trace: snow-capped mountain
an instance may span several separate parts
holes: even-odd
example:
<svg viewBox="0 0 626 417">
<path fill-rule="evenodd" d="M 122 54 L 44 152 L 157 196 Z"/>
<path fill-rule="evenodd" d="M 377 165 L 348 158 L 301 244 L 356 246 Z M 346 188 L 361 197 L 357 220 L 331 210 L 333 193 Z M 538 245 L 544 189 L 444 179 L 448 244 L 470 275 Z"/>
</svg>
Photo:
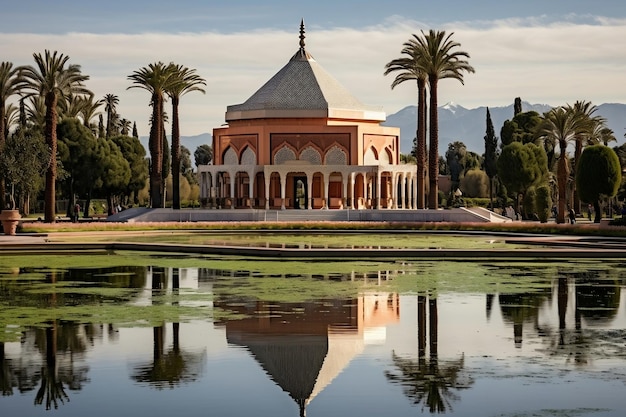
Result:
<svg viewBox="0 0 626 417">
<path fill-rule="evenodd" d="M 455 141 L 463 141 L 468 149 L 480 154 L 484 153 L 484 137 L 486 130 L 486 106 L 473 109 L 468 109 L 455 103 L 448 103 L 439 107 L 439 153 L 444 154 L 449 144 Z M 393 126 L 401 128 L 401 143 L 400 147 L 401 153 L 406 154 L 410 153 L 416 133 L 417 115 L 417 106 L 408 106 L 394 114 L 388 115 L 387 120 L 383 124 L 387 126 Z M 619 144 L 624 143 L 624 133 L 626 126 L 626 105 L 617 103 L 598 104 L 597 114 L 606 118 L 608 127 L 613 130 Z M 513 118 L 514 109 L 512 104 L 508 106 L 489 108 L 496 135 L 500 137 L 500 130 L 504 122 Z M 533 110 L 541 114 L 550 110 L 552 106 L 544 104 L 531 104 L 523 101 L 522 108 L 524 112 Z"/>
</svg>

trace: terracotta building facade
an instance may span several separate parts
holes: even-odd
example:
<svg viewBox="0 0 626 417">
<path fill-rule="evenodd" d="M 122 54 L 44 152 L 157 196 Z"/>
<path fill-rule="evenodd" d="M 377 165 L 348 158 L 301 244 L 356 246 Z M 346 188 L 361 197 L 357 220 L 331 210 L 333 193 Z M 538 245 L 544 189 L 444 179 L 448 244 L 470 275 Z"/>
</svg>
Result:
<svg viewBox="0 0 626 417">
<path fill-rule="evenodd" d="M 305 49 L 304 26 L 302 22 L 300 32 L 300 47 L 285 66 L 244 103 L 227 107 L 225 119 L 227 124 L 213 130 L 213 164 L 198 167 L 203 206 L 213 208 L 298 209 L 411 209 L 416 207 L 416 166 L 400 164 L 400 128 L 381 126 L 387 117 L 382 109 L 366 106 L 353 97 L 342 85 L 323 69 Z"/>
</svg>

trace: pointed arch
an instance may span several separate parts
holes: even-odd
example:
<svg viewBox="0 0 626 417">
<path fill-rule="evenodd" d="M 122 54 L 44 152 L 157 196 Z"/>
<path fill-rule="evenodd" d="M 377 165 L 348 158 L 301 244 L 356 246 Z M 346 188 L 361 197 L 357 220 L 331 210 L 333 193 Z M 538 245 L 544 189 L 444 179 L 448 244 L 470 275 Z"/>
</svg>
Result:
<svg viewBox="0 0 626 417">
<path fill-rule="evenodd" d="M 299 156 L 299 160 L 306 161 L 310 162 L 313 165 L 322 165 L 322 160 L 320 152 L 316 149 L 309 145 L 301 151 Z"/>
<path fill-rule="evenodd" d="M 248 146 L 247 146 L 241 156 L 241 165 L 246 165 L 250 166 L 258 164 L 257 163 L 256 153 Z"/>
<path fill-rule="evenodd" d="M 226 165 L 238 165 L 239 160 L 238 156 L 236 152 L 232 147 L 228 147 L 224 153 L 223 158 L 223 164 Z"/>
<path fill-rule="evenodd" d="M 292 161 L 297 160 L 296 155 L 293 149 L 285 145 L 278 150 L 274 155 L 274 164 L 277 165 L 283 164 Z"/>
<path fill-rule="evenodd" d="M 392 156 L 388 148 L 384 148 L 381 153 L 380 151 L 379 158 L 379 165 L 389 165 L 391 162 L 393 157 Z"/>
<path fill-rule="evenodd" d="M 327 165 L 347 165 L 347 154 L 343 149 L 336 145 L 334 145 L 326 154 L 324 164 Z"/>
<path fill-rule="evenodd" d="M 376 151 L 373 147 L 369 147 L 371 148 L 368 148 L 364 156 L 364 165 L 377 165 L 379 164 L 378 160 L 378 156 Z"/>
</svg>

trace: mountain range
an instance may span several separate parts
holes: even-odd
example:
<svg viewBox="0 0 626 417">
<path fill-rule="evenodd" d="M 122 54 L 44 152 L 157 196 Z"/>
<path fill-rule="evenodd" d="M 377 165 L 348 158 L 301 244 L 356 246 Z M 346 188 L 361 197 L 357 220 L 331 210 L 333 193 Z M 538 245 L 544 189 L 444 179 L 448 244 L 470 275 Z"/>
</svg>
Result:
<svg viewBox="0 0 626 417">
<path fill-rule="evenodd" d="M 455 141 L 460 141 L 466 144 L 467 149 L 480 154 L 484 153 L 484 138 L 486 130 L 486 107 L 469 109 L 457 104 L 449 103 L 439 108 L 439 154 L 444 155 L 449 144 Z M 417 118 L 416 120 L 417 106 L 408 106 L 393 114 L 388 115 L 383 125 L 399 127 L 401 136 L 400 145 L 401 153 L 406 154 L 410 153 L 416 133 Z M 618 142 L 611 145 L 612 146 L 623 144 L 626 125 L 626 104 L 614 103 L 606 103 L 597 106 L 596 114 L 604 117 L 607 121 L 607 126 L 612 129 Z M 512 103 L 508 106 L 489 108 L 496 135 L 500 137 L 500 130 L 505 121 L 513 118 L 514 107 Z M 192 155 L 198 146 L 205 144 L 212 145 L 212 135 L 208 133 L 203 133 L 198 135 L 181 137 L 181 144 L 189 149 Z M 542 104 L 531 104 L 527 102 L 522 102 L 522 111 L 535 111 L 541 114 L 550 110 L 553 106 Z M 139 139 L 148 151 L 148 137 L 144 136 Z"/>
<path fill-rule="evenodd" d="M 453 103 L 449 103 L 439 108 L 439 154 L 441 155 L 445 153 L 449 144 L 455 141 L 461 141 L 466 145 L 467 149 L 480 154 L 484 153 L 484 138 L 486 131 L 486 107 L 468 109 Z M 408 106 L 393 114 L 389 115 L 383 125 L 399 127 L 401 132 L 400 151 L 404 154 L 410 153 L 416 133 L 417 111 L 417 106 Z M 626 104 L 614 103 L 605 103 L 597 106 L 597 110 L 594 114 L 604 117 L 607 121 L 607 126 L 612 129 L 617 140 L 612 146 L 624 144 L 624 133 L 626 126 Z M 500 137 L 500 130 L 506 120 L 512 119 L 514 115 L 514 108 L 513 103 L 508 106 L 489 108 L 496 135 Z M 541 114 L 550 110 L 553 106 L 542 104 L 531 104 L 527 102 L 522 102 L 522 111 L 535 111 Z"/>
<path fill-rule="evenodd" d="M 209 133 L 202 133 L 202 134 L 191 136 L 181 136 L 180 144 L 190 150 L 191 156 L 191 160 L 194 164 L 194 157 L 193 155 L 195 151 L 200 145 L 207 144 L 212 147 L 212 135 Z M 149 157 L 148 136 L 141 136 L 140 141 L 146 151 L 147 156 Z M 168 135 L 167 138 L 169 144 L 171 145 L 171 136 Z"/>
</svg>

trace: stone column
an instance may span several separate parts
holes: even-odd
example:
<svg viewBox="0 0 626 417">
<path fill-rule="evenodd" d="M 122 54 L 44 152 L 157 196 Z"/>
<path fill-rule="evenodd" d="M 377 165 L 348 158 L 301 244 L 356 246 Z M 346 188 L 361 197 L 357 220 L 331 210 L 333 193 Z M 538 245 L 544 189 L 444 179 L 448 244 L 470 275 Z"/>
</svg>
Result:
<svg viewBox="0 0 626 417">
<path fill-rule="evenodd" d="M 348 182 L 348 177 L 346 173 L 342 171 L 342 188 L 343 186 L 342 195 L 342 206 L 345 210 L 347 208 Z"/>
<path fill-rule="evenodd" d="M 380 167 L 379 167 L 376 174 L 377 185 L 376 190 L 376 195 L 375 197 L 377 202 L 376 203 L 376 207 L 377 209 L 381 209 L 381 195 L 382 197 L 381 188 L 381 176 Z"/>
<path fill-rule="evenodd" d="M 231 209 L 234 209 L 236 200 L 235 197 L 235 191 L 236 173 L 229 172 L 230 180 L 230 191 Z"/>
<path fill-rule="evenodd" d="M 270 172 L 268 177 L 268 175 L 264 175 L 265 191 L 265 209 L 268 210 L 270 209 L 270 188 L 271 178 L 271 174 Z"/>
<path fill-rule="evenodd" d="M 307 173 L 307 209 L 312 211 L 313 207 L 312 184 L 313 182 L 313 174 L 308 172 Z"/>
<path fill-rule="evenodd" d="M 397 179 L 398 175 L 397 172 L 393 172 L 392 175 L 392 195 L 393 201 L 392 208 L 397 210 L 398 206 L 398 198 L 397 187 L 398 189 Z"/>
<path fill-rule="evenodd" d="M 255 176 L 254 172 L 252 171 L 253 172 L 248 172 L 249 180 L 249 194 L 248 192 L 250 203 L 249 208 L 253 208 L 254 206 L 254 202 L 255 198 L 254 193 L 254 186 L 256 177 Z"/>
<path fill-rule="evenodd" d="M 281 173 L 280 175 L 281 189 L 281 210 L 285 210 L 286 208 L 285 204 L 286 184 L 286 174 Z"/>
<path fill-rule="evenodd" d="M 350 182 L 351 198 L 351 202 L 350 207 L 353 211 L 355 208 L 355 173 L 351 171 L 350 176 Z"/>
<path fill-rule="evenodd" d="M 400 174 L 401 189 L 400 187 L 402 206 L 403 209 L 406 209 L 406 179 L 405 174 L 404 172 Z"/>
<path fill-rule="evenodd" d="M 328 209 L 330 205 L 329 196 L 329 182 L 330 176 L 328 173 L 324 173 L 324 196 L 323 207 L 327 208 Z"/>
</svg>

